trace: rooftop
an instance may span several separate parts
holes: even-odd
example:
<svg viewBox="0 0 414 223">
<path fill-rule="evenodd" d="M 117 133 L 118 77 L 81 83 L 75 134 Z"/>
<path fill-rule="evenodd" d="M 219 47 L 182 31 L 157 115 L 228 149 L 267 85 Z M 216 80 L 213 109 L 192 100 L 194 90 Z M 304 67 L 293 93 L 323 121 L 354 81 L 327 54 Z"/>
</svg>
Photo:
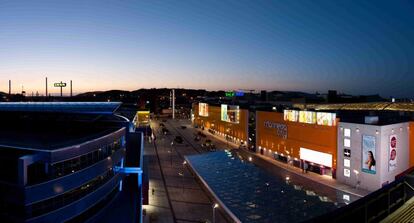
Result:
<svg viewBox="0 0 414 223">
<path fill-rule="evenodd" d="M 190 166 L 210 190 L 223 208 L 232 214 L 241 222 L 301 222 L 310 220 L 314 217 L 321 215 L 345 205 L 344 201 L 338 195 L 339 191 L 332 191 L 322 185 L 315 187 L 302 180 L 297 179 L 292 176 L 288 181 L 280 176 L 272 175 L 251 163 L 239 159 L 238 156 L 229 152 L 213 152 L 207 154 L 187 156 L 186 158 Z"/>
<path fill-rule="evenodd" d="M 376 111 L 399 111 L 414 112 L 414 103 L 396 102 L 373 102 L 371 103 L 350 103 L 328 104 L 293 104 L 293 108 L 303 109 L 326 110 L 345 110 Z"/>
<path fill-rule="evenodd" d="M 121 104 L 121 102 L 0 102 L 0 111 L 21 112 L 43 112 L 66 113 L 94 114 L 113 114 L 118 108 Z"/>
</svg>

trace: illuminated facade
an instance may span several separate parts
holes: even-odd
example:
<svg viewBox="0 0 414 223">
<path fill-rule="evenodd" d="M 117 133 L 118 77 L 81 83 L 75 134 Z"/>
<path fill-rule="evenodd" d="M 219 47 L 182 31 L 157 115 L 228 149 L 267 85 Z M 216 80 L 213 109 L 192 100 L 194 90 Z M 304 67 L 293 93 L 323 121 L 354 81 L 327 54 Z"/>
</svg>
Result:
<svg viewBox="0 0 414 223">
<path fill-rule="evenodd" d="M 340 122 L 338 126 L 338 171 L 337 180 L 349 185 L 363 188 L 370 191 L 374 191 L 395 180 L 395 177 L 407 170 L 410 166 L 410 156 L 412 156 L 412 146 L 410 152 L 410 138 L 412 138 L 412 130 L 410 130 L 410 122 L 405 122 L 392 124 L 378 125 L 355 123 Z"/>
<path fill-rule="evenodd" d="M 228 140 L 237 143 L 242 144 L 246 144 L 248 137 L 248 116 L 249 112 L 247 109 L 243 109 L 236 105 L 230 105 L 224 104 L 217 106 L 210 105 L 205 103 L 193 104 L 193 125 L 203 129 L 203 128 L 208 130 L 215 134 L 225 137 Z"/>
<path fill-rule="evenodd" d="M 335 177 L 337 157 L 337 130 L 336 123 L 338 121 L 334 115 L 329 115 L 331 119 L 321 120 L 318 121 L 317 117 L 320 116 L 315 112 L 306 112 L 290 110 L 285 110 L 284 113 L 263 111 L 257 111 L 256 114 L 257 152 L 283 162 L 285 162 L 298 167 L 302 167 L 306 161 L 310 170 L 325 175 L 329 175 Z M 328 115 L 324 114 L 325 119 Z"/>
<path fill-rule="evenodd" d="M 0 141 L 0 198 L 0 222 L 82 222 L 99 218 L 99 212 L 107 207 L 113 201 L 117 199 L 122 189 L 122 183 L 127 177 L 121 173 L 124 168 L 134 163 L 138 170 L 142 169 L 139 161 L 133 161 L 127 157 L 129 147 L 133 147 L 138 153 L 134 155 L 140 158 L 142 146 L 142 133 L 132 132 L 133 128 L 131 122 L 120 116 L 114 115 L 114 111 L 119 107 L 120 103 L 45 103 L 5 103 L 0 105 L 0 119 L 2 123 Z M 140 199 L 134 202 L 138 211 L 131 222 L 140 221 Z M 141 190 L 142 180 L 136 180 L 135 184 L 137 196 L 141 197 Z M 142 171 L 136 171 L 140 179 Z"/>
</svg>

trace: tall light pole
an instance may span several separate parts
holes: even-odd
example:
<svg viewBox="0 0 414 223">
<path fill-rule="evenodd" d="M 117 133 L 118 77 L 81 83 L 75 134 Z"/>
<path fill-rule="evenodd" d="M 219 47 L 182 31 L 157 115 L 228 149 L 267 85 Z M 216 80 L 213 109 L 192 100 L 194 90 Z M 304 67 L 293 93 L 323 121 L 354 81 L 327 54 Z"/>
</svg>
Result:
<svg viewBox="0 0 414 223">
<path fill-rule="evenodd" d="M 48 79 L 46 76 L 45 81 L 45 95 L 47 98 L 48 94 Z"/>
<path fill-rule="evenodd" d="M 220 206 L 216 203 L 215 202 L 212 206 L 212 211 L 213 215 L 212 218 L 212 222 L 215 223 L 215 209 L 219 207 Z"/>
<path fill-rule="evenodd" d="M 175 117 L 175 89 L 172 89 L 172 118 L 174 121 Z"/>
</svg>

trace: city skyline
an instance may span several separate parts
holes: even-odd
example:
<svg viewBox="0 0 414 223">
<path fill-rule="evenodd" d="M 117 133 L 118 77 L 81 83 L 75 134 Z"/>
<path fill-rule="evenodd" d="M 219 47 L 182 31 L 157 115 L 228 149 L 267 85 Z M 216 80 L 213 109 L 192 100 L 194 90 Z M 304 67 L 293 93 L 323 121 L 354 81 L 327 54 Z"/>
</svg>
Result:
<svg viewBox="0 0 414 223">
<path fill-rule="evenodd" d="M 60 89 L 53 87 L 53 82 L 74 80 L 74 93 L 114 89 L 125 90 L 134 90 L 142 88 L 185 88 L 215 90 L 255 89 L 260 90 L 283 90 L 313 92 L 325 92 L 330 89 L 352 94 L 379 94 L 384 97 L 413 97 L 414 65 L 410 64 L 410 58 L 414 58 L 414 24 L 413 20 L 414 4 L 408 1 L 389 2 L 383 1 L 362 2 L 356 1 L 339 2 L 321 1 L 315 3 L 299 1 L 215 2 L 202 3 L 194 1 L 172 2 L 128 1 L 115 3 L 98 1 L 85 3 L 68 1 L 58 3 L 53 1 L 23 2 L 0 2 L 0 91 L 8 92 L 8 80 L 13 80 L 13 92 L 20 92 L 22 84 L 27 92 L 44 93 L 44 77 L 49 77 L 49 92 L 58 94 Z"/>
</svg>

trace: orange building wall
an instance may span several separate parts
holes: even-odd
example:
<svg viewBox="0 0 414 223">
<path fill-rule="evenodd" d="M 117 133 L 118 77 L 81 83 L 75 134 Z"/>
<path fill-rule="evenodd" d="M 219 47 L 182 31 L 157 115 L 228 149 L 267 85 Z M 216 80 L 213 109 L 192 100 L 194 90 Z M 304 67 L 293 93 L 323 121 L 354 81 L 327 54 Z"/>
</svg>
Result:
<svg viewBox="0 0 414 223">
<path fill-rule="evenodd" d="M 337 149 L 337 126 L 322 126 L 314 124 L 308 124 L 284 121 L 283 113 L 258 111 L 256 114 L 256 129 L 257 133 L 256 146 L 260 146 L 277 152 L 292 156 L 294 158 L 300 158 L 299 152 L 301 147 L 325 153 L 330 153 L 333 157 L 332 167 L 336 169 Z M 273 128 L 266 128 L 264 124 L 265 121 L 269 121 L 287 125 L 287 139 L 284 139 L 276 135 L 276 130 Z"/>
<path fill-rule="evenodd" d="M 240 109 L 239 123 L 232 123 L 221 121 L 221 106 L 213 106 L 209 105 L 209 116 L 205 117 L 199 116 L 198 107 L 198 103 L 193 104 L 194 123 L 201 127 L 202 125 L 206 128 L 215 130 L 229 135 L 237 138 L 244 141 L 247 141 L 248 135 L 248 109 Z"/>
<path fill-rule="evenodd" d="M 414 122 L 410 122 L 409 127 L 409 158 L 409 163 L 410 167 L 414 167 Z"/>
</svg>

